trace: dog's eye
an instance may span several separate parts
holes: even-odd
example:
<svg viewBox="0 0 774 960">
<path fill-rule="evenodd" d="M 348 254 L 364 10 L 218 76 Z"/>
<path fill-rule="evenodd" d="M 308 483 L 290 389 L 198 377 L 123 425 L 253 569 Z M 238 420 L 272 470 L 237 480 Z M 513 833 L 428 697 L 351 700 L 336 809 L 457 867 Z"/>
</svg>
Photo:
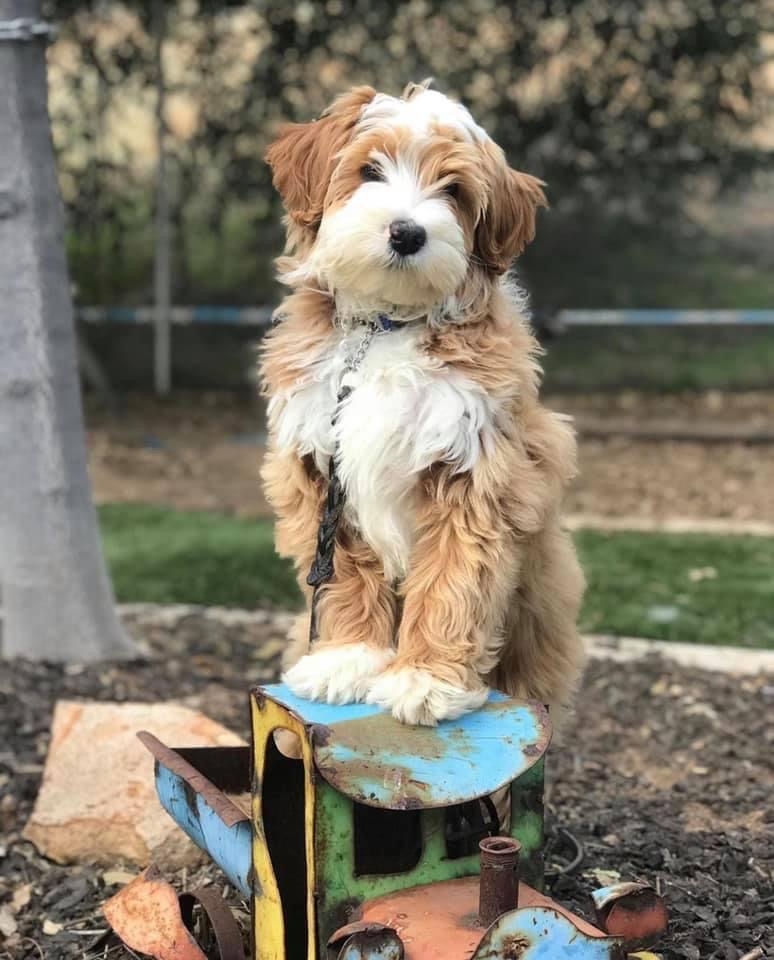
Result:
<svg viewBox="0 0 774 960">
<path fill-rule="evenodd" d="M 449 197 L 453 199 L 457 198 L 459 194 L 459 185 L 456 181 L 452 181 L 443 186 L 443 193 Z"/>
<path fill-rule="evenodd" d="M 376 166 L 372 164 L 366 164 L 360 169 L 361 177 L 364 182 L 383 182 L 385 178 L 381 170 Z"/>
</svg>

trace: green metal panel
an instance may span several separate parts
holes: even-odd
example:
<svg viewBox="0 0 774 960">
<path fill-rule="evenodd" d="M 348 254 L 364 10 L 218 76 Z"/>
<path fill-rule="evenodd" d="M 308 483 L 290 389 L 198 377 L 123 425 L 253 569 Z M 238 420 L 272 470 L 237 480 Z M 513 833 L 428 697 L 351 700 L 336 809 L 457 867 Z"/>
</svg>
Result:
<svg viewBox="0 0 774 960">
<path fill-rule="evenodd" d="M 542 891 L 544 883 L 544 863 L 543 859 L 544 839 L 544 813 L 543 806 L 545 761 L 543 758 L 511 785 L 511 825 L 510 834 L 520 842 L 522 850 L 519 859 L 519 873 L 520 879 L 535 888 Z"/>
<path fill-rule="evenodd" d="M 478 874 L 481 867 L 478 854 L 452 860 L 447 858 L 444 833 L 445 814 L 443 809 L 420 810 L 423 850 L 416 868 L 400 874 L 355 876 L 353 802 L 318 778 L 316 793 L 315 828 L 315 858 L 317 866 L 317 884 L 316 891 L 319 955 L 324 957 L 328 936 L 341 926 L 355 919 L 361 902 L 392 892 L 430 883 Z M 542 804 L 544 762 L 540 761 L 511 786 L 512 802 L 511 833 L 522 845 L 520 877 L 533 886 L 541 887 L 543 879 L 542 849 L 543 837 Z"/>
</svg>

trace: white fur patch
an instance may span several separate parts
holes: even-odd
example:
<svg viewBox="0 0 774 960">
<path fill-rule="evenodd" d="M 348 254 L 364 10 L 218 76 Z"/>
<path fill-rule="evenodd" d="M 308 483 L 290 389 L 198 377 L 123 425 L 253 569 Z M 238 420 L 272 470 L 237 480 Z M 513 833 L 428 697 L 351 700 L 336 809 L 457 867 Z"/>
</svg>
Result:
<svg viewBox="0 0 774 960">
<path fill-rule="evenodd" d="M 453 127 L 459 131 L 471 142 L 480 142 L 489 139 L 488 134 L 476 123 L 467 109 L 461 104 L 451 99 L 438 91 L 426 89 L 413 95 L 409 101 L 383 94 L 377 94 L 364 108 L 359 123 L 359 129 L 368 130 L 385 124 L 407 128 L 418 135 L 427 135 L 437 123 Z"/>
<path fill-rule="evenodd" d="M 375 648 L 363 643 L 320 649 L 304 656 L 284 674 L 283 679 L 295 694 L 306 699 L 335 704 L 343 704 L 361 701 L 365 698 L 372 680 L 384 670 L 395 657 L 394 649 Z"/>
<path fill-rule="evenodd" d="M 418 475 L 436 462 L 452 463 L 460 473 L 471 469 L 493 440 L 500 404 L 478 385 L 428 355 L 420 346 L 421 329 L 415 325 L 375 336 L 357 372 L 344 374 L 345 357 L 356 349 L 362 335 L 362 327 L 340 335 L 330 351 L 317 360 L 301 383 L 270 401 L 270 417 L 279 449 L 295 450 L 299 455 L 314 454 L 319 470 L 325 471 L 337 440 L 339 474 L 346 492 L 346 517 L 382 560 L 388 580 L 406 575 L 414 540 L 414 497 Z M 353 389 L 331 426 L 338 390 L 342 382 Z"/>
<path fill-rule="evenodd" d="M 427 671 L 417 668 L 404 668 L 381 675 L 372 683 L 366 701 L 390 710 L 395 718 L 404 723 L 432 726 L 445 719 L 453 719 L 481 707 L 488 699 L 488 689 L 484 687 L 468 690 L 438 679 Z"/>
<path fill-rule="evenodd" d="M 324 216 L 313 250 L 302 269 L 323 279 L 331 290 L 359 298 L 361 302 L 380 301 L 403 305 L 431 305 L 454 294 L 464 279 L 469 266 L 463 231 L 452 206 L 433 185 L 422 186 L 416 159 L 410 154 L 395 159 L 376 152 L 372 157 L 384 177 L 383 181 L 362 183 L 342 206 Z M 411 257 L 398 258 L 389 243 L 389 225 L 400 220 L 412 221 L 426 229 L 426 244 Z"/>
</svg>

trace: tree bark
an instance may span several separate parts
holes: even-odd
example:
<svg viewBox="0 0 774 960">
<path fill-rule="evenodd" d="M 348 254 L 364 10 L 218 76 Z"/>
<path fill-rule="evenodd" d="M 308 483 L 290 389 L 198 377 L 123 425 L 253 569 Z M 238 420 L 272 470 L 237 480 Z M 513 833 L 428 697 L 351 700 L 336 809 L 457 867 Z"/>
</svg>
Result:
<svg viewBox="0 0 774 960">
<path fill-rule="evenodd" d="M 45 40 L 0 41 L 0 292 L 0 589 L 3 609 L 2 654 L 60 661 L 84 661 L 132 656 L 136 650 L 117 620 L 112 589 L 101 550 L 96 514 L 91 496 L 77 367 L 77 350 L 63 237 L 63 224 L 47 107 Z M 40 3 L 33 0 L 0 0 L 0 20 L 40 16 Z"/>
</svg>

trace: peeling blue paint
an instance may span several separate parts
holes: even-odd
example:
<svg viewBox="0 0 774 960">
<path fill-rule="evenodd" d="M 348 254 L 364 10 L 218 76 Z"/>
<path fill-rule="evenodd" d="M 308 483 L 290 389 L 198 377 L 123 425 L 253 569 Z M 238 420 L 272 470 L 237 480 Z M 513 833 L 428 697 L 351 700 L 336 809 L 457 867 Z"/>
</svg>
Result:
<svg viewBox="0 0 774 960">
<path fill-rule="evenodd" d="M 520 909 L 503 915 L 490 927 L 473 956 L 471 960 L 506 960 L 516 957 L 520 960 L 617 960 L 621 955 L 621 941 L 614 938 L 593 938 L 582 933 L 568 919 L 552 909 L 541 907 L 530 907 Z"/>
<path fill-rule="evenodd" d="M 335 706 L 298 699 L 284 684 L 263 687 L 265 695 L 291 709 L 307 724 L 315 727 L 314 756 L 317 769 L 333 787 L 350 798 L 367 805 L 389 809 L 434 808 L 445 807 L 493 793 L 530 769 L 544 755 L 551 737 L 551 725 L 546 711 L 539 703 L 515 701 L 493 691 L 483 708 L 432 728 L 402 724 L 380 708 L 365 704 Z"/>
<path fill-rule="evenodd" d="M 237 889 L 247 898 L 251 895 L 250 883 L 252 831 L 249 819 L 242 820 L 231 826 L 226 825 L 199 793 L 194 792 L 184 780 L 159 763 L 157 767 L 156 788 L 162 806 L 199 848 L 206 852 L 221 868 Z"/>
</svg>

